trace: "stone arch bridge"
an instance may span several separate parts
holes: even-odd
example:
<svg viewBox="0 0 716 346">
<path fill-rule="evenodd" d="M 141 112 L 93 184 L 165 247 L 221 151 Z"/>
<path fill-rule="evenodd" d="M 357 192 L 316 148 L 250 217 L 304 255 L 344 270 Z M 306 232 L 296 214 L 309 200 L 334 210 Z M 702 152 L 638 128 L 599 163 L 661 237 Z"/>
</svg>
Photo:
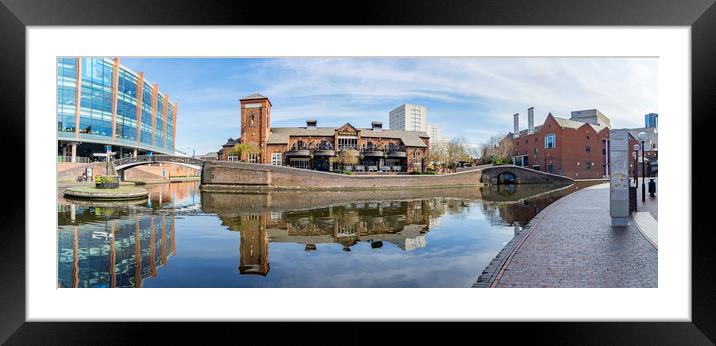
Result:
<svg viewBox="0 0 716 346">
<path fill-rule="evenodd" d="M 197 158 L 185 157 L 169 155 L 141 155 L 143 156 L 129 157 L 111 161 L 112 164 L 117 175 L 119 175 L 121 180 L 124 180 L 124 171 L 129 168 L 141 165 L 145 165 L 155 163 L 168 163 L 183 166 L 202 171 L 204 166 L 205 161 Z"/>
<path fill-rule="evenodd" d="M 482 175 L 479 181 L 483 184 L 493 185 L 504 184 L 531 184 L 554 183 L 567 183 L 575 181 L 568 177 L 549 173 L 514 165 L 496 165 L 482 168 Z"/>
</svg>

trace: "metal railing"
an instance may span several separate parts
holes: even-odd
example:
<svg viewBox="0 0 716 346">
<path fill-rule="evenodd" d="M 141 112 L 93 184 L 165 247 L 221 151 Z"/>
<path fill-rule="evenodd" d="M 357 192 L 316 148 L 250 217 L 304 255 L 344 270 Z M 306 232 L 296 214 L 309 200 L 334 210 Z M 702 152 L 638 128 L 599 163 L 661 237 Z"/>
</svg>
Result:
<svg viewBox="0 0 716 346">
<path fill-rule="evenodd" d="M 190 157 L 183 157 L 167 155 L 141 155 L 143 156 L 129 157 L 125 158 L 111 161 L 115 168 L 116 167 L 128 165 L 138 163 L 145 163 L 143 162 L 152 163 L 166 162 L 169 163 L 179 163 L 197 166 L 203 166 L 204 160 L 199 159 Z"/>
<path fill-rule="evenodd" d="M 64 156 L 61 155 L 57 156 L 57 162 L 60 163 L 68 163 L 73 162 L 71 156 Z M 87 157 L 82 157 L 76 156 L 74 162 L 77 163 L 87 163 L 91 162 L 91 158 Z"/>
</svg>

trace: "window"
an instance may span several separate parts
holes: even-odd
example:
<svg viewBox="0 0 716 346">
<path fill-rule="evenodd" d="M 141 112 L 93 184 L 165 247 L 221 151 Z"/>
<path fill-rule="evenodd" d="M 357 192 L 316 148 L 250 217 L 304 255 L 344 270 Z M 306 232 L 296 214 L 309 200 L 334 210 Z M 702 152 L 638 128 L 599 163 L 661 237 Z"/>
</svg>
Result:
<svg viewBox="0 0 716 346">
<path fill-rule="evenodd" d="M 288 164 L 289 162 L 289 166 L 296 168 L 309 169 L 309 159 L 307 158 L 290 158 Z"/>
<path fill-rule="evenodd" d="M 282 165 L 282 154 L 280 153 L 272 153 L 272 165 Z"/>
<path fill-rule="evenodd" d="M 357 145 L 357 137 L 347 138 L 343 138 L 339 137 L 338 140 L 338 150 L 347 149 L 356 149 Z"/>
<path fill-rule="evenodd" d="M 547 167 L 547 172 L 552 173 L 554 173 L 553 166 L 552 164 L 548 164 Z"/>
<path fill-rule="evenodd" d="M 257 163 L 259 155 L 260 154 L 248 154 L 248 162 L 251 163 Z"/>
<path fill-rule="evenodd" d="M 546 149 L 555 148 L 556 144 L 556 138 L 555 134 L 549 134 L 545 136 L 545 147 Z"/>
<path fill-rule="evenodd" d="M 590 154 L 591 150 L 590 146 L 585 146 L 585 150 L 588 154 L 589 152 Z"/>
<path fill-rule="evenodd" d="M 229 154 L 227 159 L 229 160 L 227 161 L 238 161 L 238 155 L 236 154 Z"/>
<path fill-rule="evenodd" d="M 591 169 L 592 163 L 590 162 L 585 162 L 585 168 L 587 169 Z"/>
</svg>

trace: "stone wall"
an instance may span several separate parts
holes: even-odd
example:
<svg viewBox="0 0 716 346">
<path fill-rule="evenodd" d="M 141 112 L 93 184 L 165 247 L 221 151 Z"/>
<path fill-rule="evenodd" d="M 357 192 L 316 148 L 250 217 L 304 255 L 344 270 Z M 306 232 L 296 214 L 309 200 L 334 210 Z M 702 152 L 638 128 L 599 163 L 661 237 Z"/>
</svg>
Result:
<svg viewBox="0 0 716 346">
<path fill-rule="evenodd" d="M 179 176 L 198 176 L 199 174 L 197 170 L 180 165 L 168 164 L 153 164 L 149 165 L 140 165 L 128 168 L 124 170 L 124 181 L 139 180 L 168 180 L 172 177 Z"/>
<path fill-rule="evenodd" d="M 486 167 L 480 170 L 482 172 L 481 183 L 494 185 L 498 183 L 497 180 L 498 176 L 507 172 L 511 173 L 515 176 L 517 184 L 546 184 L 566 182 L 573 182 L 573 179 L 559 175 L 547 173 L 513 165 L 501 165 L 497 166 Z"/>
<path fill-rule="evenodd" d="M 481 171 L 477 170 L 440 175 L 410 175 L 406 174 L 394 175 L 349 175 L 300 169 L 280 166 L 254 164 L 239 162 L 206 162 L 202 174 L 202 191 L 234 191 L 238 192 L 278 190 L 355 190 L 378 189 L 427 188 L 454 186 L 480 186 Z"/>
<path fill-rule="evenodd" d="M 57 182 L 75 182 L 78 176 L 82 176 L 83 173 L 86 172 L 86 168 L 91 167 L 92 171 L 93 179 L 97 176 L 106 174 L 106 162 L 80 163 L 70 163 L 65 162 L 61 163 L 57 163 Z"/>
</svg>

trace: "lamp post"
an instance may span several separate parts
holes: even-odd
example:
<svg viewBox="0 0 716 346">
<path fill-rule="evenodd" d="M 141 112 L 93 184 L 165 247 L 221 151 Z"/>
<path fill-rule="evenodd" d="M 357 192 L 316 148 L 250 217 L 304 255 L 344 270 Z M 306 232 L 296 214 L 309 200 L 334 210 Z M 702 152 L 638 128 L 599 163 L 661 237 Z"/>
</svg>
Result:
<svg viewBox="0 0 716 346">
<path fill-rule="evenodd" d="M 634 179 L 636 186 L 637 189 L 638 187 L 638 169 L 637 171 L 638 163 L 638 158 L 639 144 L 635 144 L 633 147 L 634 151 Z"/>
<path fill-rule="evenodd" d="M 642 163 L 642 202 L 645 202 L 645 186 L 646 182 L 645 181 L 646 175 L 645 166 L 644 145 L 644 143 L 646 138 L 646 134 L 645 132 L 641 132 L 637 135 L 641 140 Z"/>
</svg>

